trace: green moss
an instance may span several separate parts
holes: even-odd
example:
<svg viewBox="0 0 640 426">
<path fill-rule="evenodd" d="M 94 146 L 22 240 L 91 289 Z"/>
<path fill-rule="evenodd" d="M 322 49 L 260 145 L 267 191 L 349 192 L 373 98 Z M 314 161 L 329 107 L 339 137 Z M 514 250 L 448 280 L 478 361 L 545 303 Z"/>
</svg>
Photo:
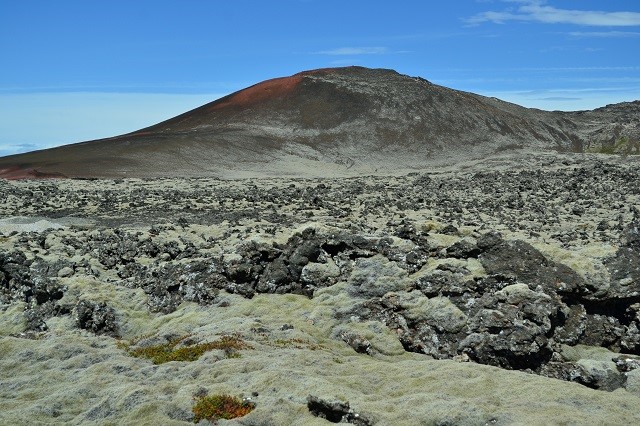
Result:
<svg viewBox="0 0 640 426">
<path fill-rule="evenodd" d="M 295 338 L 290 339 L 278 339 L 273 342 L 273 346 L 283 348 L 309 349 L 311 350 L 326 349 L 322 345 L 316 344 L 303 339 Z"/>
<path fill-rule="evenodd" d="M 254 404 L 229 395 L 214 395 L 195 398 L 196 402 L 192 409 L 194 416 L 194 424 L 205 419 L 214 422 L 219 419 L 231 419 L 244 416 L 251 412 L 255 408 Z"/>
<path fill-rule="evenodd" d="M 622 137 L 613 143 L 605 144 L 604 143 L 596 147 L 587 150 L 587 152 L 614 155 L 614 154 L 627 155 L 640 155 L 640 143 L 637 141 L 633 141 L 626 137 Z"/>
<path fill-rule="evenodd" d="M 591 152 L 611 155 L 615 154 L 615 146 L 613 145 L 603 145 L 596 149 Z"/>
<path fill-rule="evenodd" d="M 196 360 L 206 352 L 213 350 L 224 350 L 227 358 L 236 358 L 240 357 L 239 350 L 253 348 L 238 336 L 234 335 L 226 335 L 215 341 L 195 344 L 188 344 L 187 341 L 191 336 L 187 335 L 170 339 L 167 343 L 133 348 L 132 347 L 147 337 L 136 338 L 129 342 L 118 342 L 117 346 L 121 349 L 125 350 L 129 355 L 140 358 L 146 358 L 152 360 L 154 364 L 160 364 L 172 361 L 184 361 L 188 362 Z"/>
</svg>

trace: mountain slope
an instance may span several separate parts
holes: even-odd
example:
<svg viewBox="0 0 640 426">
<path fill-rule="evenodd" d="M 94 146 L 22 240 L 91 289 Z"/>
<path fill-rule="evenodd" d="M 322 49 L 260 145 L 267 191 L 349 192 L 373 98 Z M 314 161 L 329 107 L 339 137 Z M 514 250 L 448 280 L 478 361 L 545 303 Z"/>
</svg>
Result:
<svg viewBox="0 0 640 426">
<path fill-rule="evenodd" d="M 387 173 L 486 157 L 510 149 L 581 151 L 594 144 L 611 144 L 624 135 L 637 138 L 640 102 L 621 104 L 587 112 L 565 113 L 529 109 L 495 99 L 434 85 L 426 80 L 402 75 L 390 70 L 348 67 L 307 71 L 292 76 L 265 81 L 163 122 L 130 134 L 1 158 L 0 169 L 15 176 L 26 170 L 33 175 L 61 174 L 79 177 L 128 177 L 195 176 L 234 177 L 276 175 L 309 176 Z"/>
</svg>

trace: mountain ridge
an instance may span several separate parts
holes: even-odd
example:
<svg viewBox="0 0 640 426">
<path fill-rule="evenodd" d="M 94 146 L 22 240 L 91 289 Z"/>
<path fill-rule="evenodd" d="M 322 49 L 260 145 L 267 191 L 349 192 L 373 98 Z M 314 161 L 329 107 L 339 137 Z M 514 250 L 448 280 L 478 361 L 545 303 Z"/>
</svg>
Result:
<svg viewBox="0 0 640 426">
<path fill-rule="evenodd" d="M 350 175 L 366 173 L 390 173 L 489 157 L 499 152 L 523 150 L 572 152 L 591 152 L 614 145 L 622 136 L 637 142 L 640 126 L 640 101 L 605 106 L 591 111 L 566 112 L 531 109 L 497 99 L 436 85 L 422 78 L 403 75 L 393 70 L 358 67 L 314 69 L 264 81 L 154 125 L 123 135 L 0 158 L 0 177 L 11 171 L 11 176 L 20 175 L 16 170 L 31 170 L 40 177 L 64 175 L 70 177 L 208 177 L 297 176 Z"/>
</svg>

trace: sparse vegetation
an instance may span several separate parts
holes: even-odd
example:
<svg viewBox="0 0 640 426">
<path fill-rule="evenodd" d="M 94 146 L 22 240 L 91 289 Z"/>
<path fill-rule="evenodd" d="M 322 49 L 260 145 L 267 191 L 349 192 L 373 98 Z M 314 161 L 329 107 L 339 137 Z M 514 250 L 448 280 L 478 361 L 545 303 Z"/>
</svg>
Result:
<svg viewBox="0 0 640 426">
<path fill-rule="evenodd" d="M 640 142 L 631 140 L 631 139 L 625 136 L 626 137 L 621 137 L 613 143 L 603 143 L 593 148 L 587 150 L 587 152 L 614 155 L 614 154 L 623 155 L 640 155 Z"/>
<path fill-rule="evenodd" d="M 216 350 L 224 350 L 225 354 L 227 358 L 240 358 L 239 350 L 253 348 L 236 335 L 226 335 L 217 340 L 212 342 L 198 343 L 190 344 L 189 341 L 192 336 L 188 335 L 169 339 L 166 343 L 153 345 L 133 347 L 147 337 L 134 339 L 128 342 L 118 342 L 118 347 L 126 351 L 129 355 L 140 358 L 146 358 L 152 360 L 154 364 L 160 364 L 172 361 L 195 361 L 207 351 Z"/>
<path fill-rule="evenodd" d="M 204 419 L 214 422 L 220 419 L 231 419 L 244 416 L 251 412 L 256 407 L 253 403 L 228 395 L 213 395 L 209 396 L 197 397 L 195 405 L 191 408 L 194 414 L 194 424 Z"/>
<path fill-rule="evenodd" d="M 586 150 L 586 152 L 590 153 L 603 154 L 613 155 L 615 153 L 613 145 L 607 145 L 603 144 L 597 147 L 591 147 Z"/>
<path fill-rule="evenodd" d="M 321 345 L 312 343 L 307 340 L 296 338 L 290 339 L 278 339 L 273 342 L 274 347 L 284 348 L 307 349 L 313 350 L 326 349 Z"/>
</svg>

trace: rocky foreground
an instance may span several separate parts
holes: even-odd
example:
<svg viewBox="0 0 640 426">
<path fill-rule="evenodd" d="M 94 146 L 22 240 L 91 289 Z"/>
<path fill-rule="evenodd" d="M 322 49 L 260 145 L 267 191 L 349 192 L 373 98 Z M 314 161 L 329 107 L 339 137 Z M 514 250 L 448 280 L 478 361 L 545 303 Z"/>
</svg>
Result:
<svg viewBox="0 0 640 426">
<path fill-rule="evenodd" d="M 204 395 L 227 394 L 241 398 L 255 409 L 228 423 L 254 425 L 351 423 L 356 424 L 638 424 L 640 397 L 640 192 L 638 159 L 599 155 L 534 155 L 525 159 L 508 157 L 408 175 L 326 179 L 215 180 L 197 179 L 0 181 L 0 424 L 186 424 L 194 422 L 193 402 Z M 208 348 L 192 359 L 139 357 L 145 348 Z"/>
</svg>

